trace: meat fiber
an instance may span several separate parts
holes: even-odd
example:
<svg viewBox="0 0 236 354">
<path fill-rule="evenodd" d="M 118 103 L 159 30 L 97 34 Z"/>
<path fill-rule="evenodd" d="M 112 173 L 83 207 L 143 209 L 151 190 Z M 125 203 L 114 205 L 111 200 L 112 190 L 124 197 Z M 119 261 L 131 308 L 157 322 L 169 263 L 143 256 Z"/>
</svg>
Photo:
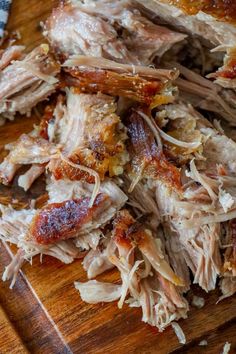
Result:
<svg viewBox="0 0 236 354">
<path fill-rule="evenodd" d="M 55 76 L 59 73 L 59 67 L 58 65 L 49 53 L 48 45 L 44 44 L 36 48 L 30 53 L 19 60 L 15 60 L 1 71 L 0 82 L 0 111 L 5 117 L 12 118 L 16 112 L 20 112 L 22 114 L 30 114 L 31 110 L 38 102 L 42 101 L 55 91 L 56 84 L 58 80 Z"/>
<path fill-rule="evenodd" d="M 50 161 L 51 156 L 53 156 L 58 151 L 55 146 L 51 144 L 46 140 L 35 136 L 34 131 L 29 134 L 23 134 L 17 141 L 4 147 L 10 151 L 3 161 L 0 165 L 0 180 L 2 184 L 8 185 L 13 179 L 15 174 L 19 168 L 23 165 L 34 164 L 40 164 L 40 166 L 36 165 L 33 165 L 31 169 L 23 176 L 18 181 L 19 185 L 26 189 L 33 183 L 36 178 L 42 174 L 45 168 L 41 165 Z"/>
<path fill-rule="evenodd" d="M 195 129 L 200 131 L 202 138 L 202 147 L 198 154 L 195 158 L 197 162 L 191 161 L 189 165 L 190 171 L 182 170 L 185 174 L 185 182 L 182 193 L 177 193 L 173 189 L 172 193 L 169 187 L 160 182 L 156 183 L 156 199 L 160 212 L 161 220 L 168 221 L 165 225 L 170 223 L 170 229 L 166 231 L 171 235 L 174 229 L 175 244 L 181 252 L 182 258 L 185 262 L 179 271 L 186 275 L 186 263 L 195 276 L 194 281 L 200 284 L 204 289 L 209 290 L 214 289 L 216 284 L 217 275 L 221 274 L 222 268 L 222 262 L 219 249 L 220 236 L 222 232 L 220 221 L 233 219 L 234 215 L 234 182 L 229 176 L 235 175 L 233 159 L 228 156 L 230 150 L 231 154 L 235 149 L 233 141 L 215 130 L 204 119 L 197 115 L 192 115 L 192 119 L 195 119 L 196 124 Z M 184 114 L 181 119 L 179 114 L 174 107 L 169 115 L 172 119 L 171 124 L 178 126 L 184 126 Z M 175 250 L 170 248 L 174 245 L 173 241 L 167 247 L 168 255 L 170 252 L 170 259 L 174 261 L 173 266 L 178 274 L 177 267 L 175 260 Z M 190 117 L 186 118 L 190 123 Z M 232 147 L 227 149 L 228 144 Z M 225 161 L 223 165 L 220 162 Z M 192 112 L 192 108 L 188 113 Z"/>
<path fill-rule="evenodd" d="M 115 251 L 116 247 L 113 240 L 112 240 L 107 237 L 103 239 L 99 246 L 96 247 L 96 249 L 92 249 L 88 252 L 83 261 L 83 266 L 87 274 L 88 279 L 90 279 L 94 278 L 98 275 L 101 274 L 107 270 L 111 269 L 115 266 L 109 261 L 109 254 L 111 253 L 111 249 Z"/>
<path fill-rule="evenodd" d="M 159 331 L 163 331 L 173 320 L 177 320 L 180 318 L 187 318 L 188 305 L 186 300 L 181 296 L 173 285 L 164 279 L 159 276 L 157 278 L 156 273 L 153 277 L 142 279 L 141 284 L 141 290 L 140 297 L 138 303 L 132 302 L 130 306 L 136 307 L 139 303 L 142 308 L 143 315 L 142 320 L 159 329 Z"/>
<path fill-rule="evenodd" d="M 114 222 L 114 227 L 113 234 L 114 240 L 119 250 L 120 258 L 124 256 L 123 252 L 125 253 L 132 248 L 132 243 L 137 246 L 146 259 L 150 262 L 151 266 L 166 279 L 173 283 L 177 285 L 181 285 L 182 281 L 176 276 L 164 258 L 160 246 L 160 240 L 155 240 L 152 235 L 151 231 L 147 229 L 143 229 L 139 223 L 135 223 L 135 221 L 129 213 L 125 209 L 118 214 L 118 215 Z"/>
<path fill-rule="evenodd" d="M 35 126 L 34 130 L 27 134 L 23 134 L 15 141 L 9 144 L 5 145 L 5 149 L 9 151 L 9 153 L 0 165 L 0 182 L 8 186 L 13 179 L 17 171 L 23 165 L 31 165 L 27 172 L 18 177 L 18 185 L 26 191 L 28 190 L 36 179 L 44 173 L 47 164 L 53 156 L 58 155 L 60 147 L 52 142 L 55 132 L 58 118 L 53 116 L 54 109 L 55 109 L 55 115 L 59 116 L 59 109 L 61 106 L 61 96 L 59 96 L 57 108 L 50 106 L 52 105 L 46 107 L 39 126 Z"/>
<path fill-rule="evenodd" d="M 26 47 L 22 46 L 13 45 L 1 51 L 0 54 L 0 70 L 2 70 L 9 65 L 12 61 L 20 59 L 23 57 L 23 52 L 25 48 Z"/>
<path fill-rule="evenodd" d="M 143 16 L 139 14 L 137 10 L 129 11 L 131 10 L 124 10 L 120 15 L 118 22 L 125 30 L 124 38 L 124 42 L 129 50 L 135 55 L 139 58 L 140 62 L 147 65 L 150 64 L 155 57 L 160 57 L 167 51 L 175 44 L 181 42 L 187 36 L 184 34 L 175 32 L 163 26 L 159 26 L 155 24 Z"/>
<path fill-rule="evenodd" d="M 67 106 L 63 106 L 60 99 L 54 111 L 55 116 L 50 114 L 49 116 L 50 124 L 44 122 L 35 130 L 28 134 L 24 134 L 15 142 L 10 144 L 6 147 L 10 152 L 0 166 L 0 174 L 2 183 L 9 184 L 12 180 L 14 175 L 21 165 L 28 164 L 40 164 L 37 169 L 36 165 L 30 169 L 27 174 L 21 177 L 18 181 L 19 185 L 27 189 L 39 175 L 43 173 L 45 165 L 49 162 L 48 167 L 57 179 L 65 178 L 66 177 L 72 180 L 78 180 L 82 179 L 91 183 L 100 179 L 103 180 L 107 175 L 112 177 L 123 173 L 123 167 L 129 158 L 124 142 L 127 138 L 125 129 L 121 122 L 119 117 L 115 112 L 117 106 L 113 98 L 102 94 L 92 95 L 78 94 L 68 91 L 67 100 Z"/>
<path fill-rule="evenodd" d="M 194 213 L 194 209 L 191 206 L 188 201 L 180 201 L 178 196 L 175 194 L 176 201 L 172 199 L 169 189 L 158 183 L 156 194 L 157 202 L 163 216 L 168 216 L 170 219 L 171 226 L 176 232 L 177 242 L 187 265 L 192 271 L 195 276 L 194 281 L 206 290 L 211 290 L 215 288 L 217 276 L 220 272 L 221 266 L 221 261 L 219 251 L 219 247 L 220 225 L 214 224 L 206 225 L 203 229 L 195 227 L 186 229 L 181 227 L 178 223 L 183 217 L 187 217 L 191 218 Z M 201 208 L 197 208 L 195 212 L 200 213 Z M 185 270 L 183 274 L 186 274 L 186 267 L 184 263 Z M 172 253 L 170 253 L 170 257 L 172 257 Z"/>
<path fill-rule="evenodd" d="M 172 4 L 179 7 L 187 13 L 191 15 L 197 14 L 197 13 L 201 11 L 210 15 L 216 18 L 220 21 L 221 20 L 225 22 L 232 23 L 236 20 L 236 7 L 234 1 L 231 0 L 227 1 L 213 1 L 209 0 L 202 3 L 200 2 L 188 4 L 189 3 L 184 0 L 164 0 L 163 2 L 171 3 Z"/>
<path fill-rule="evenodd" d="M 57 180 L 53 178 L 49 178 L 47 181 L 47 186 L 46 186 L 49 196 L 49 201 L 52 203 L 59 203 L 69 199 L 77 199 L 83 196 L 91 196 L 92 191 L 94 186 L 86 182 L 78 181 L 71 181 L 67 179 Z M 114 209 L 114 214 L 118 210 L 124 205 L 127 200 L 127 197 L 123 191 L 119 187 L 119 186 L 110 179 L 106 179 L 105 181 L 101 183 L 100 187 L 99 192 L 108 195 L 112 202 Z"/>
<path fill-rule="evenodd" d="M 52 177 L 47 183 L 47 189 L 49 193 L 49 203 L 59 203 L 69 199 L 77 199 L 83 197 L 91 197 L 93 192 L 94 186 L 91 184 L 85 182 L 77 181 L 62 180 L 56 181 Z M 105 225 L 108 221 L 112 219 L 118 210 L 123 207 L 123 206 L 127 200 L 127 196 L 125 194 L 112 180 L 106 180 L 102 182 L 98 191 L 100 193 L 107 195 L 109 198 L 110 203 L 108 208 L 104 208 L 98 219 L 92 221 L 96 223 L 96 227 L 93 229 L 98 229 L 101 225 Z M 90 201 L 91 204 L 91 198 Z"/>
<path fill-rule="evenodd" d="M 151 278 L 147 279 L 146 278 L 140 281 L 141 290 L 137 299 L 132 298 L 132 297 L 127 300 L 131 307 L 141 307 L 143 314 L 142 320 L 157 328 L 162 331 L 175 319 L 186 318 L 188 309 L 187 302 L 183 299 L 180 298 L 180 302 L 177 305 L 170 294 L 166 295 L 165 292 L 165 285 L 164 287 L 157 281 Z M 75 287 L 79 290 L 82 300 L 88 303 L 108 302 L 117 300 L 122 295 L 122 286 L 115 284 L 98 282 L 93 280 L 85 283 L 75 282 Z"/>
<path fill-rule="evenodd" d="M 77 239 L 75 241 L 76 246 L 82 250 L 84 250 L 89 251 L 90 249 L 95 250 L 96 250 L 102 237 L 103 237 L 103 232 L 99 229 L 97 230 L 95 230 L 86 235 L 83 235 L 81 236 Z"/>
<path fill-rule="evenodd" d="M 45 166 L 41 164 L 33 164 L 28 171 L 24 174 L 18 177 L 18 185 L 24 189 L 25 191 L 29 190 L 29 189 L 35 180 L 45 172 Z"/>
<path fill-rule="evenodd" d="M 86 302 L 91 304 L 95 304 L 101 302 L 111 302 L 116 300 L 120 298 L 121 292 L 121 286 L 119 285 L 108 283 L 103 282 L 99 282 L 95 280 L 91 280 L 89 281 L 84 283 L 80 282 L 75 282 L 75 287 L 80 293 L 82 300 Z"/>
<path fill-rule="evenodd" d="M 64 62 L 63 67 L 80 67 L 85 68 L 83 67 L 102 69 L 113 71 L 118 73 L 131 74 L 135 75 L 136 74 L 144 78 L 149 78 L 153 80 L 158 80 L 164 82 L 167 80 L 175 80 L 178 76 L 178 72 L 175 68 L 167 69 L 155 68 L 147 66 L 118 63 L 114 61 L 108 59 L 91 57 L 92 56 L 76 55 L 71 56 Z"/>
<path fill-rule="evenodd" d="M 167 221 L 166 223 L 163 223 L 164 232 L 165 238 L 165 246 L 168 257 L 169 262 L 174 271 L 175 271 L 176 275 L 183 279 L 185 286 L 186 287 L 182 288 L 184 291 L 188 291 L 190 288 L 191 283 L 190 278 L 190 274 L 189 269 L 185 260 L 186 256 L 186 252 L 183 246 L 180 241 L 178 233 L 173 230 Z"/>
<path fill-rule="evenodd" d="M 203 136 L 201 132 L 198 128 L 198 122 L 202 119 L 201 115 L 188 104 L 176 101 L 175 104 L 163 106 L 159 108 L 156 117 L 156 122 L 160 127 L 159 132 L 164 141 L 163 142 L 163 149 L 166 155 L 179 166 L 183 166 L 185 164 L 190 162 L 193 158 L 197 158 L 201 153 Z"/>
<path fill-rule="evenodd" d="M 211 130 L 206 131 L 211 134 L 204 147 L 204 151 L 203 153 L 211 164 L 223 163 L 223 165 L 229 173 L 235 173 L 236 171 L 236 160 L 235 158 L 236 144 L 233 140 L 229 138 L 225 135 L 220 134 L 215 131 Z"/>
<path fill-rule="evenodd" d="M 182 279 L 175 275 L 173 271 L 170 266 L 164 258 L 164 256 L 161 251 L 160 242 L 159 240 L 155 240 L 151 233 L 146 230 L 143 232 L 139 232 L 134 234 L 135 241 L 137 244 L 139 249 L 142 253 L 149 261 L 152 266 L 163 278 L 176 285 L 180 286 L 184 286 Z"/>
<path fill-rule="evenodd" d="M 234 219 L 228 223 L 228 229 L 227 231 L 228 233 L 226 241 L 228 246 L 224 254 L 224 271 L 227 272 L 233 276 L 236 277 L 236 220 Z"/>
<path fill-rule="evenodd" d="M 17 164 L 10 162 L 6 157 L 0 165 L 0 182 L 5 185 L 7 185 L 13 180 L 14 176 L 17 171 L 21 166 L 20 164 Z"/>
<path fill-rule="evenodd" d="M 123 206 L 127 199 L 125 195 L 113 181 L 105 181 L 101 186 L 101 191 L 91 209 L 89 203 L 91 196 L 92 185 L 80 182 L 64 181 L 56 181 L 50 178 L 48 182 L 49 198 L 48 204 L 44 208 L 37 210 L 33 209 L 16 211 L 11 208 L 1 206 L 2 216 L 0 223 L 0 236 L 1 240 L 16 244 L 22 251 L 13 261 L 4 273 L 4 280 L 12 278 L 15 280 L 16 274 L 20 267 L 23 263 L 23 259 L 27 260 L 38 254 L 46 254 L 57 258 L 66 263 L 72 262 L 74 258 L 80 257 L 84 257 L 85 243 L 92 245 L 91 234 L 96 235 L 100 238 L 101 232 L 98 228 L 102 227 L 110 221 L 118 210 Z M 81 215 L 79 219 L 71 218 L 72 213 L 68 213 L 69 210 L 75 214 Z M 78 239 L 79 237 L 83 238 L 79 243 Z M 74 238 L 68 241 L 68 237 Z M 62 240 L 67 237 L 66 241 Z M 97 244 L 94 246 L 96 250 Z"/>
<path fill-rule="evenodd" d="M 72 86 L 78 88 L 78 92 L 93 93 L 101 91 L 100 92 L 114 96 L 123 96 L 131 99 L 137 101 L 150 105 L 154 101 L 156 96 L 160 93 L 163 87 L 158 81 L 149 81 L 138 76 L 127 75 L 123 75 L 108 71 L 103 70 L 89 69 L 70 69 L 66 71 L 71 75 L 67 75 L 65 81 L 68 86 Z"/>
<path fill-rule="evenodd" d="M 218 69 L 218 71 L 212 74 L 208 75 L 209 78 L 215 78 L 215 83 L 216 83 L 226 88 L 236 89 L 236 47 L 225 47 L 227 48 L 222 48 L 222 50 L 226 49 L 226 54 L 224 58 L 224 65 Z"/>
<path fill-rule="evenodd" d="M 220 300 L 228 297 L 232 295 L 236 292 L 236 235 L 235 230 L 236 224 L 235 219 L 229 220 L 229 222 L 225 224 L 225 230 L 224 235 L 221 235 L 221 240 L 222 246 L 224 250 L 223 259 L 223 267 L 222 274 L 223 276 L 220 282 L 220 286 L 222 293 Z"/>
<path fill-rule="evenodd" d="M 215 1 L 195 2 L 163 0 L 134 1 L 128 0 L 73 0 L 61 2 L 46 22 L 44 30 L 51 46 L 41 45 L 26 56 L 21 46 L 12 46 L 0 52 L 0 114 L 12 118 L 16 112 L 29 113 L 32 107 L 56 90 L 61 91 L 52 97 L 43 114 L 39 125 L 31 132 L 4 147 L 10 152 L 0 165 L 0 181 L 8 186 L 21 166 L 28 165 L 28 170 L 18 178 L 18 185 L 27 191 L 40 175 L 45 175 L 46 189 L 40 208 L 38 201 L 32 201 L 29 209 L 18 210 L 0 205 L 0 240 L 15 244 L 19 249 L 3 273 L 3 281 L 11 279 L 11 288 L 25 260 L 30 261 L 37 255 L 50 255 L 68 264 L 77 258 L 83 258 L 82 266 L 87 274 L 88 282 L 74 282 L 82 300 L 92 304 L 117 301 L 120 309 L 125 304 L 142 309 L 142 320 L 162 331 L 171 324 L 182 344 L 187 343 L 184 334 L 176 321 L 187 316 L 189 308 L 185 293 L 191 288 L 191 282 L 199 285 L 207 292 L 216 288 L 218 279 L 222 293 L 221 300 L 236 293 L 236 146 L 233 128 L 229 133 L 231 125 L 236 125 L 235 61 L 236 9 L 232 1 Z M 98 282 L 95 278 L 115 267 L 120 277 L 116 283 Z M 224 56 L 204 53 L 210 49 L 227 52 L 223 66 L 217 69 Z M 188 34 L 173 31 L 175 27 Z M 216 70 L 205 78 L 201 76 Z M 227 120 L 222 123 L 214 118 Z M 170 28 L 161 25 L 165 22 Z"/>
<path fill-rule="evenodd" d="M 223 278 L 222 278 L 220 282 L 220 287 L 223 295 L 221 296 L 219 300 L 222 300 L 226 298 L 235 294 L 236 292 L 236 278 L 234 277 L 227 276 Z"/>
<path fill-rule="evenodd" d="M 25 254 L 23 250 L 22 249 L 18 249 L 17 253 L 15 255 L 9 265 L 6 267 L 2 276 L 2 280 L 5 281 L 11 279 L 12 279 L 11 281 L 10 288 L 12 289 L 16 281 L 17 276 L 19 271 L 25 260 L 24 257 Z"/>
<path fill-rule="evenodd" d="M 152 189 L 143 181 L 139 181 L 139 182 L 135 184 L 134 188 L 130 191 L 130 187 L 132 180 L 127 176 L 123 176 L 124 183 L 123 188 L 129 197 L 129 202 L 138 217 L 142 217 L 144 214 L 149 225 L 152 230 L 156 230 L 160 222 L 160 215 L 159 210 L 155 201 Z"/>
<path fill-rule="evenodd" d="M 33 131 L 32 134 L 25 134 L 21 135 L 19 139 L 15 142 L 8 145 L 6 147 L 10 152 L 7 158 L 11 163 L 18 164 L 26 164 L 35 163 L 42 164 L 47 162 L 50 160 L 50 156 L 56 153 L 56 147 L 51 144 L 46 140 L 33 135 Z"/>
<path fill-rule="evenodd" d="M 236 109 L 235 100 L 236 96 L 234 91 L 223 88 L 217 85 L 217 81 L 214 83 L 191 70 L 177 63 L 171 63 L 171 67 L 176 66 L 180 72 L 182 77 L 177 78 L 176 83 L 180 91 L 180 99 L 192 104 L 196 107 L 215 113 L 226 120 L 232 125 L 236 125 L 235 120 Z M 213 75 L 208 75 L 209 78 Z"/>
<path fill-rule="evenodd" d="M 111 180 L 107 179 L 101 183 L 100 187 L 98 192 L 105 195 L 109 197 L 109 205 L 106 209 L 105 206 L 98 218 L 92 220 L 92 224 L 88 224 L 89 231 L 87 228 L 85 232 L 80 233 L 80 240 L 76 240 L 76 245 L 81 248 L 87 250 L 90 248 L 96 250 L 99 242 L 102 237 L 102 233 L 99 228 L 104 225 L 114 217 L 117 211 L 123 207 L 127 200 L 127 197 L 123 191 Z M 90 201 L 93 190 L 93 185 L 85 182 L 80 181 L 60 180 L 55 180 L 54 178 L 50 178 L 47 182 L 47 189 L 49 196 L 49 203 L 62 203 L 66 200 L 70 200 L 89 197 Z"/>
</svg>

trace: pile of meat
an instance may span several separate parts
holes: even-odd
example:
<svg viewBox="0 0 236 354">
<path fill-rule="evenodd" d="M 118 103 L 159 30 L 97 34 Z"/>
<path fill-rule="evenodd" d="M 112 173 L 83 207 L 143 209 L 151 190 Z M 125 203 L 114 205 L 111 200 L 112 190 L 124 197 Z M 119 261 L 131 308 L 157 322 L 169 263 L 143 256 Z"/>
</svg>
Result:
<svg viewBox="0 0 236 354">
<path fill-rule="evenodd" d="M 0 182 L 9 186 L 15 177 L 20 187 L 27 191 L 38 177 L 45 174 L 48 199 L 43 207 L 18 210 L 1 204 L 0 237 L 2 241 L 16 244 L 19 250 L 3 274 L 3 280 L 10 280 L 13 287 L 18 272 L 23 263 L 36 255 L 47 254 L 69 264 L 80 257 L 89 280 L 85 283 L 77 281 L 75 285 L 84 301 L 90 303 L 117 301 L 120 308 L 126 303 L 142 309 L 142 320 L 162 330 L 173 322 L 186 317 L 189 309 L 185 294 L 195 282 L 207 292 L 219 285 L 222 291 L 222 299 L 236 293 L 236 146 L 234 130 L 236 123 L 236 71 L 235 58 L 236 28 L 233 24 L 235 11 L 228 12 L 228 23 L 220 22 L 220 11 L 216 12 L 208 8 L 192 8 L 189 15 L 181 1 L 176 2 L 179 8 L 167 1 L 93 0 L 61 2 L 45 23 L 44 34 L 48 42 L 25 54 L 23 47 L 14 45 L 1 52 L 0 67 L 0 111 L 3 119 L 13 119 L 16 113 L 30 115 L 31 109 L 53 94 L 53 99 L 47 103 L 40 125 L 7 146 L 8 154 L 0 165 Z M 96 276 L 115 267 L 120 271 L 120 281 L 114 284 L 95 281 Z M 23 164 L 29 168 L 24 174 L 20 173 Z M 174 322 L 179 336 L 182 332 Z"/>
</svg>

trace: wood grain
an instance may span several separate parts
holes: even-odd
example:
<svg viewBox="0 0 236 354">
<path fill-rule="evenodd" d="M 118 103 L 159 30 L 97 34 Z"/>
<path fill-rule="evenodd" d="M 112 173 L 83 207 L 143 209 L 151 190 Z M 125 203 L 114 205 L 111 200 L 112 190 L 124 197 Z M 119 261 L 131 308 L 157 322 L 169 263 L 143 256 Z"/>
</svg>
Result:
<svg viewBox="0 0 236 354">
<path fill-rule="evenodd" d="M 41 303 L 32 290 L 27 280 L 23 274 L 20 274 L 14 287 L 14 290 L 9 290 L 9 283 L 1 283 L 0 290 L 0 302 L 14 330 L 18 335 L 30 353 L 38 353 L 42 354 L 47 353 L 69 353 L 70 351 L 66 343 L 57 330 L 52 320 L 48 315 Z M 2 247 L 0 261 L 0 271 L 2 275 L 5 265 L 9 263 L 11 258 L 7 250 Z M 11 353 L 8 349 L 8 342 L 4 340 L 4 337 L 0 337 L 0 353 Z M 20 350 L 17 342 L 15 341 L 13 346 Z M 0 313 L 0 322 L 2 325 L 2 317 Z"/>
<path fill-rule="evenodd" d="M 52 9 L 59 2 L 55 0 L 46 0 L 40 1 L 34 0 L 24 1 L 20 0 L 12 1 L 11 14 L 8 23 L 7 29 L 10 33 L 16 31 L 18 31 L 21 37 L 20 43 L 26 46 L 28 51 L 32 49 L 39 44 L 45 41 L 41 33 L 42 24 L 46 19 L 50 13 Z"/>
<path fill-rule="evenodd" d="M 6 343 L 4 349 L 5 353 L 20 354 L 24 354 L 28 353 L 28 351 L 22 342 L 22 341 L 18 334 L 15 330 L 13 326 L 2 307 L 0 307 L 0 316 L 1 320 L 0 327 L 0 343 Z"/>
<path fill-rule="evenodd" d="M 28 351 L 32 353 L 77 353 L 81 354 L 98 353 L 140 354 L 193 353 L 220 353 L 226 340 L 232 343 L 232 354 L 236 349 L 235 329 L 236 315 L 236 296 L 215 305 L 219 295 L 217 291 L 207 294 L 195 286 L 188 295 L 190 299 L 193 293 L 204 297 L 206 302 L 205 307 L 200 310 L 192 307 L 187 321 L 179 321 L 187 337 L 187 343 L 184 347 L 179 344 L 171 328 L 162 333 L 141 322 L 141 311 L 137 309 L 131 309 L 125 306 L 121 312 L 115 304 L 88 305 L 83 303 L 73 285 L 74 280 L 86 281 L 86 275 L 79 261 L 69 265 L 65 265 L 50 257 L 44 257 L 42 265 L 38 257 L 33 260 L 33 266 L 27 263 L 18 279 L 14 290 L 10 290 L 7 283 L 0 283 L 0 353 L 24 353 Z M 20 43 L 24 43 L 29 50 L 42 41 L 39 23 L 48 16 L 55 2 L 50 0 L 39 1 L 35 0 L 24 1 L 20 0 L 14 0 L 8 30 L 19 30 L 22 36 Z M 3 145 L 17 138 L 21 133 L 30 131 L 38 119 L 34 116 L 30 118 L 18 118 L 13 122 L 9 122 L 4 126 L 0 128 L 0 155 L 4 155 Z M 17 199 L 22 205 L 32 198 L 37 198 L 44 193 L 43 180 L 35 183 L 31 191 L 26 194 L 14 184 L 12 188 L 0 186 L 0 201 L 7 203 L 13 199 Z M 10 261 L 9 252 L 13 250 L 6 250 L 3 245 L 0 249 L 0 273 Z M 106 281 L 113 281 L 118 279 L 118 274 L 114 271 L 106 273 L 99 278 Z M 204 347 L 199 347 L 199 342 L 204 339 L 208 340 L 208 345 Z"/>
</svg>

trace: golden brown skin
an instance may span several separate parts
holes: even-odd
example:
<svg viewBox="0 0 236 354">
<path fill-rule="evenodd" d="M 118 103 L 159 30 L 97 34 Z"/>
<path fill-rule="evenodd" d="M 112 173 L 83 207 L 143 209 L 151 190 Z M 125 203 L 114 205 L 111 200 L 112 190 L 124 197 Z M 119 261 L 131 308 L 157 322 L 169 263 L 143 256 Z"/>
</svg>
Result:
<svg viewBox="0 0 236 354">
<path fill-rule="evenodd" d="M 117 213 L 117 217 L 115 219 L 113 223 L 113 237 L 116 244 L 122 247 L 127 249 L 131 249 L 134 244 L 145 248 L 148 244 L 148 237 L 143 224 L 141 224 L 141 220 L 137 221 L 132 217 L 128 210 L 124 209 Z"/>
<path fill-rule="evenodd" d="M 114 115 L 111 115 L 107 118 L 102 119 L 94 125 L 94 122 L 88 123 L 87 127 L 90 133 L 90 138 L 83 149 L 77 149 L 71 154 L 69 158 L 71 162 L 85 166 L 94 170 L 98 173 L 101 180 L 103 180 L 107 174 L 111 177 L 115 174 L 114 169 L 121 164 L 120 163 L 121 154 L 125 153 L 125 146 L 121 138 L 118 127 L 120 121 L 118 116 Z M 89 183 L 94 183 L 94 176 L 78 168 L 76 168 L 59 159 L 51 162 L 50 169 L 56 179 L 68 178 L 71 180 L 83 180 Z"/>
<path fill-rule="evenodd" d="M 148 177 L 162 180 L 163 182 L 176 189 L 181 190 L 180 171 L 172 163 L 168 161 L 164 153 L 157 145 L 155 140 L 154 135 L 150 129 L 139 114 L 135 111 L 133 111 L 127 120 L 128 134 L 130 138 L 130 152 L 132 159 L 132 167 L 134 172 L 138 174 L 141 172 L 144 177 Z"/>
<path fill-rule="evenodd" d="M 107 156 L 101 155 L 91 150 L 88 149 L 84 151 L 83 150 L 79 150 L 73 153 L 70 157 L 70 161 L 76 164 L 83 165 L 89 168 L 94 170 L 98 173 L 101 180 L 104 180 L 106 174 L 109 170 L 109 167 L 111 163 L 112 156 Z M 91 183 L 95 182 L 94 176 L 78 168 L 72 166 L 62 160 L 59 159 L 51 163 L 51 170 L 56 180 L 67 178 L 74 181 L 78 180 L 82 180 Z"/>
<path fill-rule="evenodd" d="M 78 92 L 91 93 L 95 93 L 100 92 L 114 96 L 122 96 L 150 105 L 154 100 L 156 95 L 160 93 L 163 88 L 163 83 L 156 80 L 148 80 L 137 75 L 121 74 L 107 70 L 97 69 L 81 69 L 66 69 L 67 74 L 65 77 L 65 81 L 68 86 L 73 86 L 77 88 Z"/>
<path fill-rule="evenodd" d="M 147 246 L 148 242 L 146 231 L 144 229 L 144 225 L 134 219 L 127 209 L 123 209 L 117 213 L 117 215 L 113 223 L 113 237 L 116 244 L 124 249 L 129 250 L 135 245 L 141 246 Z"/>
<path fill-rule="evenodd" d="M 130 237 L 132 232 L 132 227 L 135 223 L 135 221 L 128 211 L 128 210 L 125 209 L 120 211 L 119 212 L 113 223 L 114 228 L 113 229 L 113 234 L 114 240 L 117 245 L 119 245 L 128 250 L 132 248 L 132 241 Z"/>
<path fill-rule="evenodd" d="M 231 23 L 236 24 L 236 0 L 163 0 L 161 1 L 169 4 L 173 5 L 181 9 L 185 12 L 190 15 L 194 15 L 201 11 L 202 11 L 217 18 L 218 20 Z"/>
<path fill-rule="evenodd" d="M 97 196 L 92 207 L 89 207 L 90 197 L 64 201 L 60 203 L 56 203 L 48 204 L 37 213 L 32 222 L 30 229 L 30 235 L 37 243 L 46 245 L 49 244 L 75 237 L 84 225 L 92 220 L 96 212 L 109 197 L 101 193 L 97 195 Z"/>
</svg>

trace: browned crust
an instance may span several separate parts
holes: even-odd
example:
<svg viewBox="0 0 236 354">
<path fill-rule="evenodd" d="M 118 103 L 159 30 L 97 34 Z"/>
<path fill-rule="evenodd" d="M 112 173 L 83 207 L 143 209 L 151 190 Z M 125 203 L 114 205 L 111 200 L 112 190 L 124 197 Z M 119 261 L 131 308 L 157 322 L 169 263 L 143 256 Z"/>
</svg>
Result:
<svg viewBox="0 0 236 354">
<path fill-rule="evenodd" d="M 121 74 L 106 70 L 102 70 L 86 69 L 82 70 L 78 69 L 68 69 L 64 70 L 70 75 L 65 75 L 65 81 L 67 85 L 77 87 L 78 92 L 95 93 L 100 92 L 114 96 L 122 96 L 150 105 L 153 101 L 156 95 L 160 93 L 163 88 L 163 83 L 156 80 L 151 80 L 149 81 L 137 75 L 129 75 Z"/>
<path fill-rule="evenodd" d="M 131 236 L 131 232 L 130 232 L 132 227 L 135 223 L 135 221 L 128 211 L 128 210 L 124 209 L 119 212 L 118 213 L 113 223 L 114 228 L 113 229 L 113 237 L 116 244 L 121 246 L 129 250 L 130 249 L 132 248 L 132 244 L 130 236 Z"/>
<path fill-rule="evenodd" d="M 150 177 L 155 179 L 159 179 L 174 189 L 181 190 L 181 183 L 180 172 L 178 168 L 169 161 L 163 152 L 156 144 L 154 136 L 150 129 L 141 117 L 136 111 L 133 111 L 127 119 L 128 134 L 130 138 L 130 146 L 129 146 L 132 159 L 132 167 L 134 172 L 139 174 L 142 170 L 142 175 L 146 177 Z"/>
<path fill-rule="evenodd" d="M 222 21 L 236 24 L 236 0 L 199 0 L 201 1 L 193 0 L 163 0 L 161 1 L 169 4 L 173 5 L 181 9 L 186 13 L 190 15 L 194 15 L 201 11 L 202 11 L 217 18 L 218 20 Z"/>
<path fill-rule="evenodd" d="M 92 207 L 89 207 L 90 197 L 80 198 L 82 199 L 69 200 L 59 203 L 48 204 L 37 213 L 32 222 L 30 230 L 30 234 L 37 243 L 47 245 L 76 236 L 76 235 L 83 225 L 92 220 L 95 212 L 101 207 L 108 197 L 104 194 L 100 193 L 96 198 Z"/>
</svg>

